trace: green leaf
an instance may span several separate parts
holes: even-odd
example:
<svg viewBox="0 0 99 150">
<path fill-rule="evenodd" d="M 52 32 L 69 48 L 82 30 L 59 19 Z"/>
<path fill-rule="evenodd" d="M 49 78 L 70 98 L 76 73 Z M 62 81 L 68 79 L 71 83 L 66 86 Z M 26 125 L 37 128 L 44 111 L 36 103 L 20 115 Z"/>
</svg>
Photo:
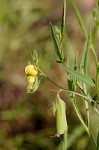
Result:
<svg viewBox="0 0 99 150">
<path fill-rule="evenodd" d="M 50 27 L 53 41 L 56 53 L 60 60 L 62 60 L 61 54 L 58 46 L 54 32 L 54 29 L 52 23 L 50 23 Z"/>
<path fill-rule="evenodd" d="M 62 63 L 63 68 L 70 74 L 72 75 L 79 80 L 93 87 L 95 86 L 95 85 L 92 79 L 88 76 L 80 73 L 74 70 L 71 70 L 70 67 L 69 69 L 65 63 Z"/>
<path fill-rule="evenodd" d="M 86 39 L 88 39 L 88 34 L 85 26 L 80 14 L 77 8 L 74 0 L 70 0 L 75 14 L 81 28 L 83 33 L 84 33 Z"/>
<path fill-rule="evenodd" d="M 66 0 L 64 0 L 63 13 L 62 14 L 61 27 L 61 36 L 63 39 L 64 34 L 65 22 L 66 9 Z"/>
<path fill-rule="evenodd" d="M 78 51 L 77 51 L 74 64 L 74 70 L 77 71 L 78 67 Z M 73 80 L 73 88 L 76 89 L 77 82 L 77 78 L 74 77 Z"/>
<path fill-rule="evenodd" d="M 86 54 L 88 46 L 88 40 L 86 40 L 82 54 L 80 64 L 80 70 L 82 73 L 82 68 L 85 70 L 86 67 L 85 66 L 87 63 L 87 59 Z"/>
<path fill-rule="evenodd" d="M 82 54 L 82 55 L 80 63 L 80 72 L 83 73 L 87 74 L 88 66 L 88 55 L 90 48 L 90 44 L 88 40 L 86 40 Z"/>
<path fill-rule="evenodd" d="M 74 68 L 74 70 L 77 70 L 78 68 L 78 51 L 77 51 L 75 59 Z"/>
<path fill-rule="evenodd" d="M 67 49 L 67 63 L 66 63 L 68 68 L 69 66 L 70 68 L 71 56 L 70 58 L 71 54 L 71 52 L 70 45 Z"/>
</svg>

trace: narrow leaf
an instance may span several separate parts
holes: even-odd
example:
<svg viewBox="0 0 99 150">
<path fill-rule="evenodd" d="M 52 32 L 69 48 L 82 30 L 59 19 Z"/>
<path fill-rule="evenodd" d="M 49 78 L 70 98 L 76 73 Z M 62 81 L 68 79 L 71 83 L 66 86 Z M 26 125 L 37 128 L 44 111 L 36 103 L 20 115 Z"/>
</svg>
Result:
<svg viewBox="0 0 99 150">
<path fill-rule="evenodd" d="M 71 52 L 70 45 L 67 49 L 67 63 L 66 63 L 68 68 L 69 66 L 70 68 L 70 64 L 71 58 L 70 60 L 71 56 L 70 58 L 71 54 Z"/>
<path fill-rule="evenodd" d="M 50 23 L 50 27 L 53 41 L 56 53 L 60 60 L 62 60 L 62 59 L 58 45 L 56 39 L 54 32 L 54 29 L 52 23 Z"/>
<path fill-rule="evenodd" d="M 61 36 L 63 39 L 64 34 L 65 22 L 66 9 L 66 0 L 64 0 L 63 12 L 62 15 L 61 28 Z"/>
<path fill-rule="evenodd" d="M 68 89 L 72 91 L 73 89 L 73 81 L 70 74 L 67 74 L 68 85 Z M 67 55 L 68 55 L 67 58 L 67 64 L 66 62 L 68 69 L 70 66 L 70 60 L 71 62 L 70 55 L 71 57 L 70 49 L 70 45 L 67 50 L 68 50 Z"/>
<path fill-rule="evenodd" d="M 88 40 L 86 40 L 83 50 L 81 59 L 80 64 L 80 72 L 84 66 L 85 62 L 86 63 L 85 59 L 86 53 L 88 46 Z"/>
<path fill-rule="evenodd" d="M 79 80 L 93 87 L 95 86 L 95 85 L 92 79 L 88 76 L 80 73 L 74 70 L 71 70 L 70 67 L 69 69 L 65 63 L 62 63 L 63 68 L 70 74 L 72 75 Z"/>
<path fill-rule="evenodd" d="M 77 68 L 78 64 L 78 51 L 77 51 L 75 59 L 74 67 L 74 71 L 75 70 L 79 69 Z"/>
<path fill-rule="evenodd" d="M 74 11 L 77 19 L 84 34 L 86 39 L 88 39 L 88 34 L 83 21 L 78 10 L 74 1 L 75 0 L 70 0 Z"/>
</svg>

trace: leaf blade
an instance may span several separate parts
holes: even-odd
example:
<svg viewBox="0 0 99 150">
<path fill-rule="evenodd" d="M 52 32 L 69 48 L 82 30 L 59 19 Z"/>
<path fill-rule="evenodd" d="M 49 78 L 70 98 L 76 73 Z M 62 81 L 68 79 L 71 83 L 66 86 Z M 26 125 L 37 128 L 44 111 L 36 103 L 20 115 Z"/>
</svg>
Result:
<svg viewBox="0 0 99 150">
<path fill-rule="evenodd" d="M 62 65 L 65 70 L 66 71 L 70 74 L 72 75 L 79 80 L 93 87 L 95 86 L 95 85 L 92 79 L 88 76 L 80 73 L 74 70 L 71 70 L 70 67 L 69 69 L 65 63 L 62 63 Z"/>
<path fill-rule="evenodd" d="M 61 35 L 63 39 L 64 34 L 65 22 L 66 10 L 66 0 L 64 0 L 64 3 L 62 15 L 61 26 Z"/>
<path fill-rule="evenodd" d="M 56 39 L 54 32 L 53 26 L 51 22 L 50 25 L 50 27 L 53 41 L 54 46 L 56 53 L 60 60 L 62 60 L 62 59 L 58 45 Z"/>
</svg>

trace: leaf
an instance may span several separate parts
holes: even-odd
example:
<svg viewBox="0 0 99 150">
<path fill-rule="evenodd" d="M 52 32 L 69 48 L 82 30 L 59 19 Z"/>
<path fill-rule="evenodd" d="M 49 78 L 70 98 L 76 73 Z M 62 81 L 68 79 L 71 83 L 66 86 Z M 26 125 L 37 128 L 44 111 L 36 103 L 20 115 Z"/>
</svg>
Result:
<svg viewBox="0 0 99 150">
<path fill-rule="evenodd" d="M 52 23 L 50 23 L 50 27 L 53 41 L 55 50 L 57 55 L 58 56 L 61 61 L 62 59 L 61 54 L 58 46 L 54 32 L 54 29 Z"/>
<path fill-rule="evenodd" d="M 77 51 L 74 64 L 74 70 L 77 71 L 78 67 L 78 51 Z M 74 77 L 73 80 L 73 88 L 76 89 L 77 82 L 77 78 Z"/>
<path fill-rule="evenodd" d="M 88 48 L 88 40 L 86 40 L 83 50 L 80 63 L 80 67 L 81 71 L 83 66 L 84 67 L 85 58 L 86 54 L 87 46 Z"/>
<path fill-rule="evenodd" d="M 66 9 L 66 0 L 64 0 L 63 13 L 62 14 L 61 27 L 61 36 L 63 39 L 64 34 L 65 22 Z"/>
<path fill-rule="evenodd" d="M 74 70 L 77 70 L 78 68 L 78 51 L 77 51 L 75 59 L 74 68 Z"/>
<path fill-rule="evenodd" d="M 88 76 L 80 73 L 74 70 L 71 70 L 70 67 L 69 69 L 65 63 L 62 63 L 63 68 L 70 74 L 72 75 L 79 80 L 93 87 L 95 86 L 95 85 L 92 79 Z"/>
<path fill-rule="evenodd" d="M 75 14 L 78 21 L 83 33 L 84 33 L 85 38 L 88 39 L 88 34 L 85 26 L 80 14 L 77 8 L 74 0 L 70 0 L 71 2 L 71 4 L 73 8 Z"/>
<path fill-rule="evenodd" d="M 88 65 L 87 62 L 89 49 L 89 44 L 88 40 L 86 40 L 82 54 L 81 60 L 80 63 L 80 71 L 81 73 L 85 72 L 86 75 L 87 73 L 87 69 Z"/>
<path fill-rule="evenodd" d="M 67 75 L 68 83 L 68 89 L 72 91 L 73 89 L 73 81 L 70 74 Z M 66 62 L 68 69 L 70 67 L 71 57 L 70 58 L 71 54 L 70 51 L 71 53 L 70 49 L 70 45 L 67 50 L 68 50 L 67 55 L 67 62 Z"/>
</svg>

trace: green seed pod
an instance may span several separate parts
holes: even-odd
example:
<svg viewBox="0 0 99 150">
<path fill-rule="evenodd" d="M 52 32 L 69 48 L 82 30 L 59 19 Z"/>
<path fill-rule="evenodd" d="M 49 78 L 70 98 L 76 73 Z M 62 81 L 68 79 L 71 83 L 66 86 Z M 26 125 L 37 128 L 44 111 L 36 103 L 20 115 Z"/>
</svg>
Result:
<svg viewBox="0 0 99 150">
<path fill-rule="evenodd" d="M 56 123 L 56 133 L 58 136 L 62 134 L 64 134 L 64 132 L 68 130 L 66 116 L 66 110 L 65 112 L 66 106 L 63 100 L 59 97 L 59 93 L 58 92 L 56 99 L 56 100 L 53 105 L 53 112 L 55 117 Z"/>
</svg>

